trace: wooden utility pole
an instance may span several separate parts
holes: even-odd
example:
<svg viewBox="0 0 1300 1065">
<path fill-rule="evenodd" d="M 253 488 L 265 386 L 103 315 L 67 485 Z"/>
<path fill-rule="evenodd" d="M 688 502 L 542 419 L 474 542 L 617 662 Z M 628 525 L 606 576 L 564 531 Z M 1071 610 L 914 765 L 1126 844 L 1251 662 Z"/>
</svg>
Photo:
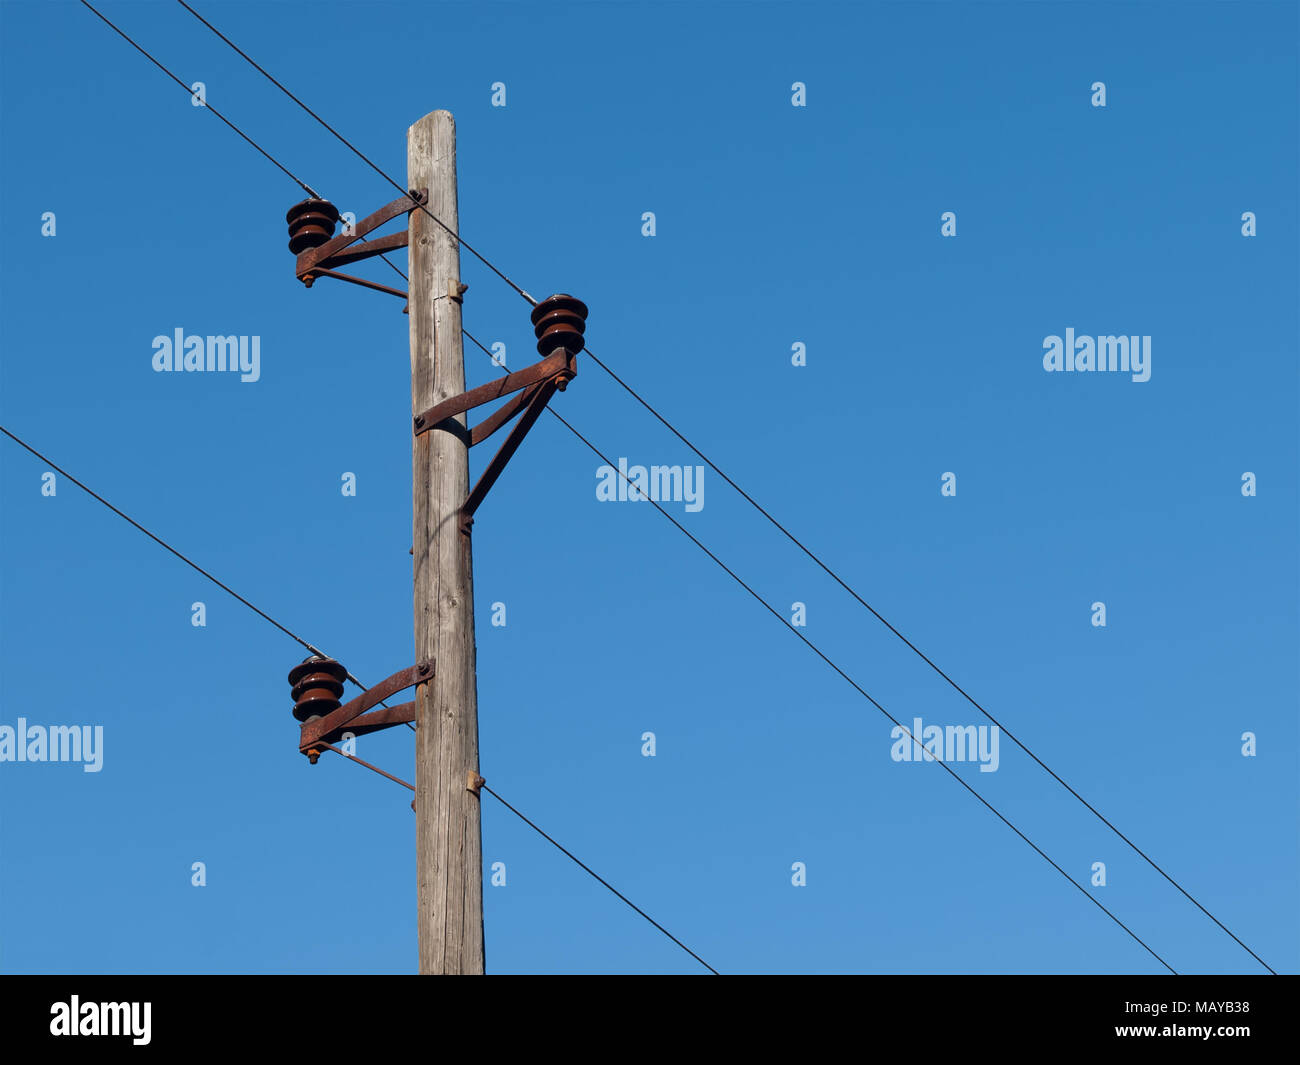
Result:
<svg viewBox="0 0 1300 1065">
<path fill-rule="evenodd" d="M 416 779 L 415 812 L 417 842 L 419 971 L 423 974 L 483 974 L 484 968 L 480 807 L 477 788 L 478 742 L 471 543 L 468 532 L 461 532 L 460 510 L 468 495 L 468 437 L 436 428 L 413 438 L 414 568 L 414 623 L 416 660 L 435 659 L 435 678 L 416 687 Z M 464 392 L 459 245 L 428 213 L 418 209 L 409 214 L 409 317 L 413 416 Z M 441 109 L 425 116 L 408 130 L 408 188 L 429 190 L 428 210 L 454 232 L 458 232 L 455 119 Z M 465 426 L 465 414 L 455 420 Z"/>
</svg>

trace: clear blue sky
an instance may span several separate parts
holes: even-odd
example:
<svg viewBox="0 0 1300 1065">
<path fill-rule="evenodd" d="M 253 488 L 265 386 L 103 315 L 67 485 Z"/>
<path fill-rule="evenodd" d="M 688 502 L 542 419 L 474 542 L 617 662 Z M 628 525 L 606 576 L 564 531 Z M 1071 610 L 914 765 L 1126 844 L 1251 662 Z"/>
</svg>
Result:
<svg viewBox="0 0 1300 1065">
<path fill-rule="evenodd" d="M 408 125 L 438 107 L 457 116 L 462 234 L 536 296 L 568 290 L 588 302 L 591 346 L 1277 970 L 1297 971 L 1297 10 L 1295 4 L 259 4 L 202 2 L 199 9 L 401 181 Z M 891 761 L 890 724 L 646 504 L 598 502 L 596 458 L 546 417 L 480 511 L 474 534 L 482 771 L 492 785 L 723 972 L 1159 972 L 1161 966 L 935 765 Z M 412 662 L 407 321 L 394 298 L 324 281 L 308 292 L 294 279 L 283 214 L 302 192 L 77 3 L 0 2 L 1 422 L 370 683 Z M 0 970 L 26 972 L 411 972 L 416 968 L 413 823 L 406 790 L 329 754 L 313 768 L 297 753 L 286 675 L 303 650 L 68 483 L 41 495 L 42 463 L 0 438 L 0 725 L 102 725 L 104 767 L 0 762 Z M 489 798 L 483 801 L 484 861 L 506 863 L 507 886 L 484 888 L 489 972 L 695 972 L 699 966 Z M 668 508 L 781 611 L 806 603 L 807 635 L 902 721 L 987 723 L 708 470 L 702 511 Z M 953 767 L 1180 972 L 1263 970 L 1003 736 L 998 771 Z M 389 201 L 393 190 L 176 4 L 104 1 L 102 9 L 307 182 L 359 217 Z M 589 362 L 555 406 L 608 454 L 646 465 L 698 461 Z M 260 379 L 152 371 L 153 338 L 179 329 L 260 337 Z M 465 326 L 521 367 L 533 351 L 526 304 L 467 255 Z M 1151 336 L 1152 377 L 1044 372 L 1043 339 L 1066 332 Z M 413 738 L 405 729 L 359 740 L 358 754 L 409 779 Z M 467 344 L 473 384 L 493 368 Z"/>
</svg>

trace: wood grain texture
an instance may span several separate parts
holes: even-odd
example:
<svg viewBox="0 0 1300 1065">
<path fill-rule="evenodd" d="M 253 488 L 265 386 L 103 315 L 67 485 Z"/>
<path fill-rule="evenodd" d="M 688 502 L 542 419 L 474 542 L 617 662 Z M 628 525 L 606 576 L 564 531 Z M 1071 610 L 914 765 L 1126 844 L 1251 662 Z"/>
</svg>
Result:
<svg viewBox="0 0 1300 1065">
<path fill-rule="evenodd" d="M 417 834 L 419 970 L 422 974 L 483 974 L 484 965 L 480 799 L 466 787 L 467 771 L 479 770 L 471 538 L 459 531 L 458 512 L 468 493 L 468 449 L 464 439 L 446 431 L 436 430 L 413 437 L 413 530 L 415 659 L 435 658 L 435 679 L 416 688 L 416 783 L 415 816 Z M 422 210 L 409 215 L 409 314 L 413 416 L 465 390 L 460 304 L 447 295 L 459 278 L 459 244 Z M 408 186 L 429 189 L 429 210 L 454 232 L 458 232 L 455 124 L 450 112 L 434 111 L 408 129 Z"/>
</svg>

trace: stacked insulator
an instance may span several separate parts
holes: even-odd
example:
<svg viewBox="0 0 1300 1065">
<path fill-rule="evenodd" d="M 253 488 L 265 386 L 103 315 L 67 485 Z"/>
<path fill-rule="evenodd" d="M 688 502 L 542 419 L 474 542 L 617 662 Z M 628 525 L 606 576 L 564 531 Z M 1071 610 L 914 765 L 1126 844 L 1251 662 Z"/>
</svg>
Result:
<svg viewBox="0 0 1300 1065">
<path fill-rule="evenodd" d="M 347 674 L 347 669 L 334 659 L 312 655 L 292 669 L 288 675 L 288 681 L 292 687 L 291 694 L 294 700 L 293 714 L 300 723 L 304 724 L 317 719 L 339 708 Z M 311 764 L 316 764 L 321 749 L 311 748 L 306 753 Z"/>
<path fill-rule="evenodd" d="M 585 325 L 588 308 L 582 301 L 566 294 L 556 294 L 539 303 L 532 312 L 531 317 L 538 340 L 537 349 L 543 358 L 550 356 L 554 351 L 562 347 L 574 355 L 583 350 Z"/>
<path fill-rule="evenodd" d="M 307 250 L 321 246 L 333 237 L 336 224 L 340 217 L 337 209 L 330 201 L 309 198 L 291 207 L 286 215 L 290 237 L 288 247 L 296 256 Z"/>
</svg>

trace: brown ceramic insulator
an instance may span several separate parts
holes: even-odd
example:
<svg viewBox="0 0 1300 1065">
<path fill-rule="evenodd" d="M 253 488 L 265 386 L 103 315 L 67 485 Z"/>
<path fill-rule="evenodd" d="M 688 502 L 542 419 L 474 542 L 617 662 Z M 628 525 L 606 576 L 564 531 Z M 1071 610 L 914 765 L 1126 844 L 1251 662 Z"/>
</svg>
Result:
<svg viewBox="0 0 1300 1065">
<path fill-rule="evenodd" d="M 310 675 L 319 673 L 326 674 L 341 685 L 348 675 L 346 668 L 336 660 L 313 654 L 291 669 L 288 675 L 288 681 L 291 686 L 296 686 L 305 678 Z"/>
<path fill-rule="evenodd" d="M 338 708 L 341 704 L 339 699 L 335 698 L 332 693 L 324 689 L 311 689 L 303 694 L 296 702 L 293 709 L 294 716 L 301 722 L 305 723 L 311 718 L 323 716 Z"/>
<path fill-rule="evenodd" d="M 584 343 L 585 323 L 589 308 L 581 301 L 566 294 L 556 294 L 541 302 L 534 308 L 531 317 L 538 340 L 537 349 L 544 358 L 562 347 L 574 355 L 583 349 Z"/>
<path fill-rule="evenodd" d="M 321 246 L 333 237 L 336 223 L 339 219 L 339 212 L 333 204 L 326 200 L 308 199 L 292 206 L 286 214 L 290 238 L 288 246 L 291 252 L 297 255 L 309 249 Z"/>
<path fill-rule="evenodd" d="M 318 671 L 309 674 L 302 678 L 291 690 L 291 696 L 295 701 L 299 701 L 307 691 L 314 689 L 323 689 L 335 698 L 341 697 L 344 689 L 342 683 L 332 674 Z"/>
<path fill-rule="evenodd" d="M 300 722 L 329 713 L 341 705 L 340 698 L 344 690 L 343 683 L 348 674 L 346 668 L 334 660 L 312 655 L 290 671 L 288 677 L 294 702 L 293 714 Z"/>
</svg>

